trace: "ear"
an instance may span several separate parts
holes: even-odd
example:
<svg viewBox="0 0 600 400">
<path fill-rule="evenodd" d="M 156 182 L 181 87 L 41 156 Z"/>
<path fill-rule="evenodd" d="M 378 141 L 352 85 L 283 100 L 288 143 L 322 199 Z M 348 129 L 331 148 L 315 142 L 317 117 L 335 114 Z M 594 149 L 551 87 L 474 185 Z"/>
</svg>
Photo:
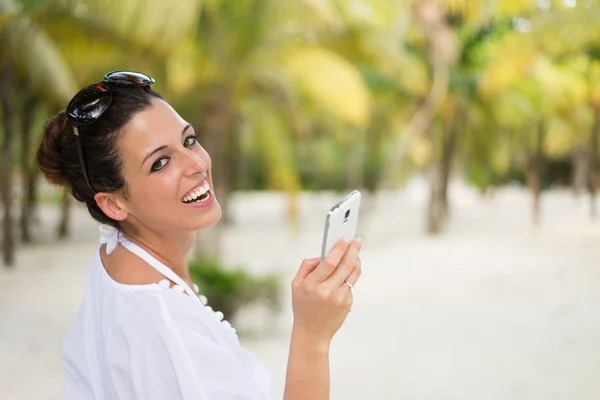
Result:
<svg viewBox="0 0 600 400">
<path fill-rule="evenodd" d="M 97 193 L 94 197 L 95 200 L 100 209 L 104 212 L 105 215 L 114 220 L 118 221 L 122 221 L 126 219 L 128 215 L 128 213 L 125 202 L 123 200 L 119 195 L 112 193 Z"/>
</svg>

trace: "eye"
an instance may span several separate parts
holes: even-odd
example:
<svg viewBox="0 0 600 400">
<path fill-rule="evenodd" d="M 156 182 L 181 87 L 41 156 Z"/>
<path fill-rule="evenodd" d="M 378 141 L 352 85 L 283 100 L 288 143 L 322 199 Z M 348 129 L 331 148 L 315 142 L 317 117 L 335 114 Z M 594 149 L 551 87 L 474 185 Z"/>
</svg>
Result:
<svg viewBox="0 0 600 400">
<path fill-rule="evenodd" d="M 186 147 L 190 147 L 198 143 L 197 138 L 197 136 L 193 135 L 189 135 L 184 141 L 184 146 Z"/>
<path fill-rule="evenodd" d="M 159 171 L 165 167 L 168 161 L 168 159 L 167 157 L 163 157 L 157 160 L 153 163 L 151 168 L 151 172 L 155 172 Z"/>
</svg>

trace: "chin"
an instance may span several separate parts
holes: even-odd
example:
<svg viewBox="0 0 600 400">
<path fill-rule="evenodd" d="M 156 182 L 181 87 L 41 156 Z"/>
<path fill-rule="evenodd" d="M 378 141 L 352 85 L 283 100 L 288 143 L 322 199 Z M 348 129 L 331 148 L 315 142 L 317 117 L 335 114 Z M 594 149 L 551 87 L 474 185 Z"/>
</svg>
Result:
<svg viewBox="0 0 600 400">
<path fill-rule="evenodd" d="M 194 220 L 194 230 L 200 230 L 208 228 L 218 223 L 221 218 L 222 214 L 222 210 L 216 198 L 211 207 L 204 213 Z"/>
</svg>

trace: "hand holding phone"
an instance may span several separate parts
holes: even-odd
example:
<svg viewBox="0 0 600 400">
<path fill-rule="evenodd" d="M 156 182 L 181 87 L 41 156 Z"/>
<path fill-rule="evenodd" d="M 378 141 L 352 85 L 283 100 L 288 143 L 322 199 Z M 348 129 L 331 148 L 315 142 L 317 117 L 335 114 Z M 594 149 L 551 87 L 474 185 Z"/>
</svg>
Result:
<svg viewBox="0 0 600 400">
<path fill-rule="evenodd" d="M 361 248 L 361 242 L 357 240 L 350 242 L 355 238 L 358 219 L 358 212 L 361 194 L 357 191 L 353 191 L 332 207 L 327 215 L 320 258 L 305 259 L 292 283 L 292 306 L 294 314 L 294 332 L 291 337 L 298 335 L 306 336 L 311 344 L 327 348 L 332 338 L 344 322 L 352 307 L 353 301 L 352 290 L 360 277 L 361 271 L 361 262 L 359 256 Z M 340 241 L 346 239 L 346 244 Z"/>
</svg>

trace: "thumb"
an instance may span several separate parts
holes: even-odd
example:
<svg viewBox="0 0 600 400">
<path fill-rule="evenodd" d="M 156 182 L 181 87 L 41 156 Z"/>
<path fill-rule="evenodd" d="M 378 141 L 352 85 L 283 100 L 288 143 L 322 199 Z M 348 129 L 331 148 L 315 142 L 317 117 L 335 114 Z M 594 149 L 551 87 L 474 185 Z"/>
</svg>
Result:
<svg viewBox="0 0 600 400">
<path fill-rule="evenodd" d="M 296 275 L 295 280 L 299 280 L 298 279 L 302 280 L 306 278 L 319 264 L 320 262 L 320 258 L 318 257 L 313 257 L 315 258 L 310 258 L 304 259 Z"/>
</svg>

